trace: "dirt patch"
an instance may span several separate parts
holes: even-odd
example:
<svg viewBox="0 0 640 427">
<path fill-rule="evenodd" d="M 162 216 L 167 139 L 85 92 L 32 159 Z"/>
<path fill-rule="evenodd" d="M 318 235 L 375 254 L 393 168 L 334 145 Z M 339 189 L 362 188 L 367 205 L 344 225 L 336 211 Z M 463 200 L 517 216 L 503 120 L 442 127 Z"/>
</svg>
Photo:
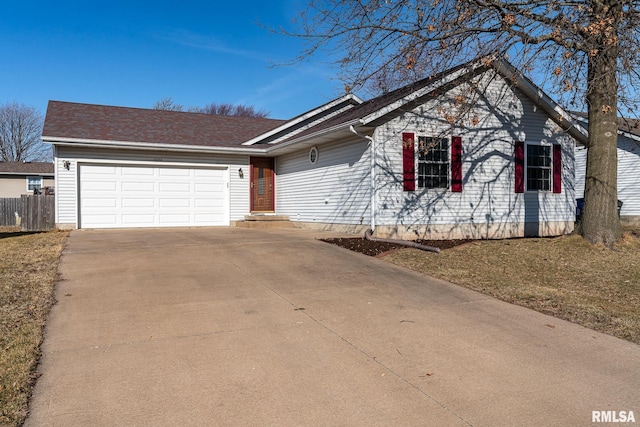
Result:
<svg viewBox="0 0 640 427">
<path fill-rule="evenodd" d="M 353 251 L 362 253 L 369 256 L 378 256 L 394 250 L 408 248 L 404 245 L 384 242 L 378 242 L 369 240 L 362 238 L 332 238 L 330 239 L 321 239 L 325 242 L 333 244 Z M 427 246 L 435 247 L 444 250 L 465 244 L 474 240 L 417 240 L 414 242 Z"/>
</svg>

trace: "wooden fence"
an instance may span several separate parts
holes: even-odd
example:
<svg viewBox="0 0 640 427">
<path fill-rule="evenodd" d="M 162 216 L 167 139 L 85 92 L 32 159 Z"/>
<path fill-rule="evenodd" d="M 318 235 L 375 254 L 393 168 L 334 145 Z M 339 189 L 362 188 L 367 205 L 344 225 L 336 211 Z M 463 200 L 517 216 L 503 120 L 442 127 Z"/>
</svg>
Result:
<svg viewBox="0 0 640 427">
<path fill-rule="evenodd" d="M 19 216 L 22 210 L 21 207 L 21 198 L 0 198 L 0 226 L 16 226 L 16 216 Z"/>
<path fill-rule="evenodd" d="M 19 198 L 8 198 L 0 199 L 0 226 L 16 226 L 20 225 L 22 231 L 44 231 L 53 229 L 55 226 L 55 196 L 51 195 L 23 195 Z"/>
</svg>

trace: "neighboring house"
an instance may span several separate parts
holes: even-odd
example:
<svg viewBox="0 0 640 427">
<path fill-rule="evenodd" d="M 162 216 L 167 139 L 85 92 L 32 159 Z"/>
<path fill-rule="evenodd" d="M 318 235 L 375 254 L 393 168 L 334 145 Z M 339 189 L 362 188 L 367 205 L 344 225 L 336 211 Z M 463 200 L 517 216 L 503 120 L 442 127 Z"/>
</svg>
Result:
<svg viewBox="0 0 640 427">
<path fill-rule="evenodd" d="M 617 156 L 618 160 L 617 181 L 618 199 L 622 204 L 620 211 L 621 222 L 632 225 L 640 225 L 640 121 L 621 119 L 619 124 Z M 584 198 L 584 193 L 587 149 L 583 146 L 577 146 L 575 154 L 576 168 L 576 197 L 580 199 Z"/>
<path fill-rule="evenodd" d="M 586 142 L 584 130 L 535 86 L 504 61 L 484 61 L 464 65 L 365 102 L 349 94 L 287 121 L 78 104 L 50 101 L 42 139 L 54 145 L 57 191 L 56 223 L 62 228 L 88 228 L 231 225 L 251 214 L 273 214 L 287 216 L 299 226 L 357 232 L 373 227 L 376 236 L 410 238 L 500 238 L 533 235 L 560 235 L 573 231 L 575 217 L 574 144 Z"/>
<path fill-rule="evenodd" d="M 34 191 L 43 193 L 48 189 L 53 193 L 54 185 L 54 164 L 50 162 L 4 162 L 0 161 L 0 198 L 16 198 L 26 194 L 34 194 Z"/>
</svg>

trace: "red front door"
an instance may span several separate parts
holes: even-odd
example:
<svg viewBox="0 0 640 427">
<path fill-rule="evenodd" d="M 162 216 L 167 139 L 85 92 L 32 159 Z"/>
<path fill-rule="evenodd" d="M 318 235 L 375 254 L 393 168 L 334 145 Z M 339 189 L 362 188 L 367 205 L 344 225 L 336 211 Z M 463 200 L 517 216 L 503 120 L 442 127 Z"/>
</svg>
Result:
<svg viewBox="0 0 640 427">
<path fill-rule="evenodd" d="M 250 208 L 252 212 L 274 212 L 274 162 L 273 158 L 259 158 L 251 157 L 251 181 L 250 185 L 251 191 L 251 206 Z"/>
</svg>

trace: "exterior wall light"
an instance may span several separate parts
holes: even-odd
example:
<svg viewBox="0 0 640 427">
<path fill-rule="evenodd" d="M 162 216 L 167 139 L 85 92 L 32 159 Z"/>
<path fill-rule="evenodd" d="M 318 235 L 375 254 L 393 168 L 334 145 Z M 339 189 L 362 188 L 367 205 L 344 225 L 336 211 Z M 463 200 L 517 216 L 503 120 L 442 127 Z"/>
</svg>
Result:
<svg viewBox="0 0 640 427">
<path fill-rule="evenodd" d="M 63 166 L 66 170 L 70 170 L 70 161 L 64 160 L 63 162 Z"/>
<path fill-rule="evenodd" d="M 238 171 L 238 175 L 240 179 L 243 179 L 244 177 L 244 173 L 241 167 L 240 169 L 239 167 Z"/>
</svg>

